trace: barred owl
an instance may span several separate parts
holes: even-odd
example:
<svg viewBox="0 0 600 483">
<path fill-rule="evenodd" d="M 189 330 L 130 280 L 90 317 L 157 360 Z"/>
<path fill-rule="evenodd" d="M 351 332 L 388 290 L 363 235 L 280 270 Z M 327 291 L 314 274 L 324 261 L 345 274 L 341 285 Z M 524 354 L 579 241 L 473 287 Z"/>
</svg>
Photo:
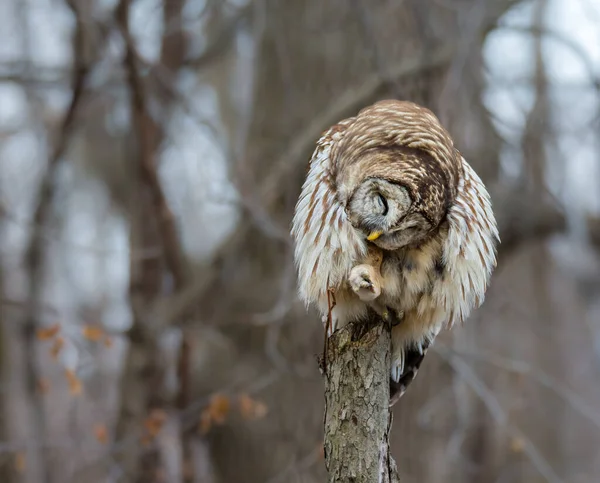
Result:
<svg viewBox="0 0 600 483">
<path fill-rule="evenodd" d="M 499 237 L 489 195 L 482 181 L 454 146 L 449 134 L 430 110 L 410 102 L 386 100 L 365 108 L 354 117 L 343 120 L 326 131 L 320 139 L 310 161 L 308 173 L 295 209 L 292 225 L 300 297 L 308 304 L 315 304 L 325 319 L 329 311 L 328 291 L 334 295 L 336 303 L 331 313 L 332 330 L 365 317 L 369 307 L 395 323 L 392 329 L 392 358 L 390 383 L 391 405 L 399 399 L 415 376 L 428 348 L 440 331 L 466 319 L 472 310 L 482 304 L 491 273 L 496 264 L 496 249 Z"/>
</svg>

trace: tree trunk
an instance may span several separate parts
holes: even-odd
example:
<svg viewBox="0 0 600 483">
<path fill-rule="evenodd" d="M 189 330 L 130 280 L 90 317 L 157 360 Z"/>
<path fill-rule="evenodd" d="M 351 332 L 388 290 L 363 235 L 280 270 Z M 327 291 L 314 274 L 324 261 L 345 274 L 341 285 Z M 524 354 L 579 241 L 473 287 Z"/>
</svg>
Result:
<svg viewBox="0 0 600 483">
<path fill-rule="evenodd" d="M 392 419 L 389 404 L 390 393 L 389 378 L 391 343 L 390 327 L 373 314 L 368 321 L 351 324 L 335 332 L 328 342 L 324 369 L 325 379 L 325 460 L 330 483 L 340 482 L 369 483 L 375 482 L 392 483 L 399 481 L 396 465 L 390 454 L 389 435 Z"/>
</svg>

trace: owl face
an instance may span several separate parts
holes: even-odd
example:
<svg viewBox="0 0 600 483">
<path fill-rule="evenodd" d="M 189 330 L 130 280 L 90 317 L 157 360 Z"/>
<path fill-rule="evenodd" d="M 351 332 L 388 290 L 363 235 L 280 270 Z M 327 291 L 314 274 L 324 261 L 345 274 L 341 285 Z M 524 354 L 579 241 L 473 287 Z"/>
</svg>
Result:
<svg viewBox="0 0 600 483">
<path fill-rule="evenodd" d="M 376 177 L 371 177 L 366 179 L 361 183 L 350 197 L 346 207 L 346 213 L 351 224 L 370 241 L 381 248 L 387 250 L 395 250 L 421 241 L 429 234 L 433 227 L 431 223 L 420 211 L 415 209 L 409 190 L 400 183 Z"/>
</svg>

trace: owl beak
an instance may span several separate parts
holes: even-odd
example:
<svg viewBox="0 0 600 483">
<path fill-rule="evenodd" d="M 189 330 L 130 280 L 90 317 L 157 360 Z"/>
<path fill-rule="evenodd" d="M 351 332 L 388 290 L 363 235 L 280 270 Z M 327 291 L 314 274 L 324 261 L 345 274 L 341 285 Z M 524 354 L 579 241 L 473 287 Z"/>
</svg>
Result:
<svg viewBox="0 0 600 483">
<path fill-rule="evenodd" d="M 380 231 L 374 231 L 370 233 L 367 238 L 368 241 L 373 241 L 377 239 L 381 236 L 382 232 Z"/>
</svg>

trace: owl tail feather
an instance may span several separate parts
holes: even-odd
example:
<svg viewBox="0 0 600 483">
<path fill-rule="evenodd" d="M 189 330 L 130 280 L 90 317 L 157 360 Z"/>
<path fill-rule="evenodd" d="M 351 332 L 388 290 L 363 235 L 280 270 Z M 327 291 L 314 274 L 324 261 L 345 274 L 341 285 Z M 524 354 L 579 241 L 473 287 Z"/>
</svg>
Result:
<svg viewBox="0 0 600 483">
<path fill-rule="evenodd" d="M 390 400 L 389 405 L 390 407 L 397 403 L 399 399 L 403 396 L 411 382 L 415 379 L 421 364 L 426 354 L 429 347 L 433 341 L 431 340 L 425 340 L 420 347 L 415 347 L 405 348 L 402 355 L 402 359 L 400 367 L 401 374 L 396 380 L 390 376 Z"/>
</svg>

